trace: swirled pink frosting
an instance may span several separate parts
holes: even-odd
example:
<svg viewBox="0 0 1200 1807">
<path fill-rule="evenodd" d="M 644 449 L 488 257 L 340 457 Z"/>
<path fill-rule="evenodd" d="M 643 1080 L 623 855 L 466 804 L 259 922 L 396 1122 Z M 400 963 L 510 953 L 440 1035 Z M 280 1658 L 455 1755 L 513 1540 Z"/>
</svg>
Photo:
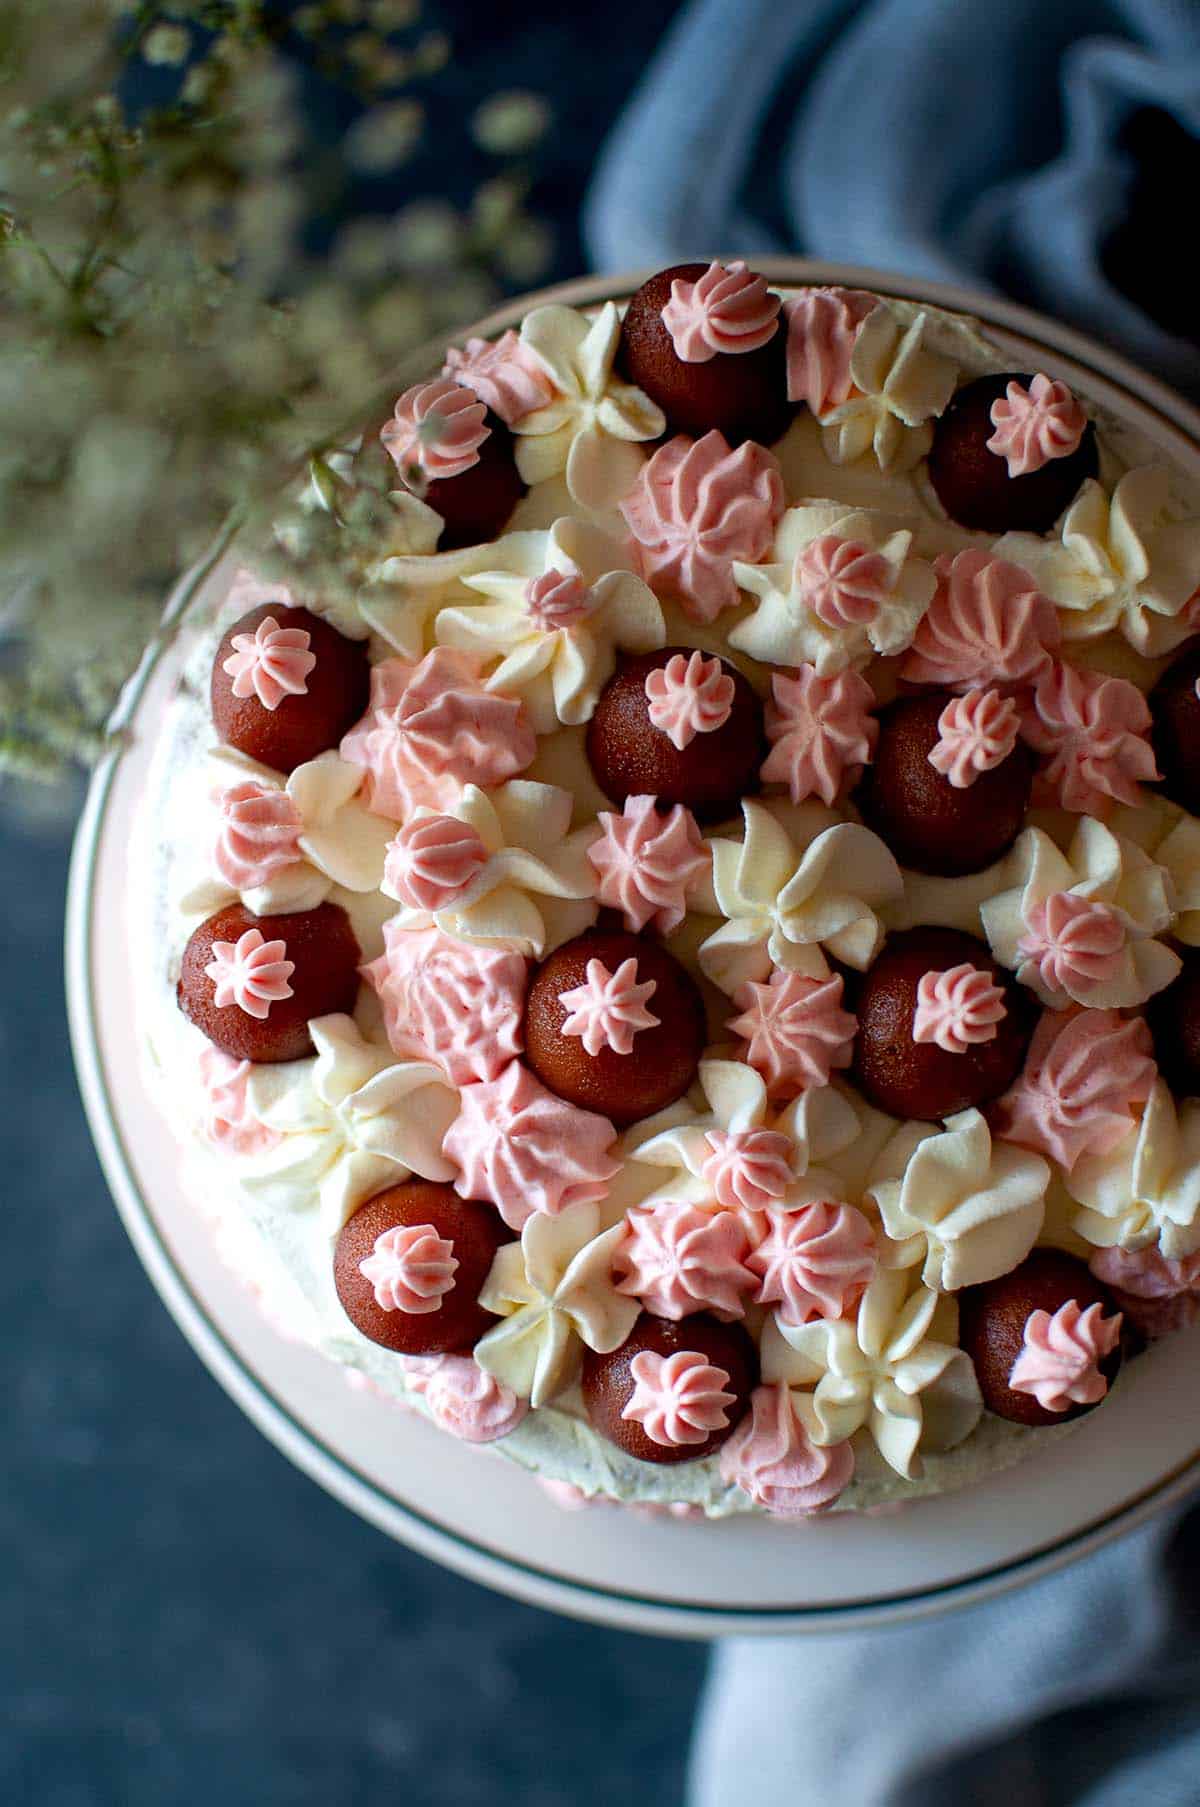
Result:
<svg viewBox="0 0 1200 1807">
<path fill-rule="evenodd" d="M 1089 1265 L 1092 1272 L 1112 1289 L 1126 1319 L 1149 1341 L 1191 1326 L 1200 1318 L 1200 1252 L 1178 1260 L 1167 1260 L 1156 1246 L 1137 1251 L 1126 1251 L 1117 1246 L 1093 1252 Z"/>
<path fill-rule="evenodd" d="M 595 593 L 576 570 L 566 571 L 553 568 L 527 581 L 524 592 L 525 612 L 532 624 L 545 634 L 564 631 L 579 625 L 594 613 L 599 603 Z"/>
<path fill-rule="evenodd" d="M 207 1107 L 203 1123 L 204 1133 L 214 1144 L 233 1153 L 250 1155 L 268 1152 L 280 1142 L 280 1135 L 253 1114 L 246 1089 L 252 1065 L 248 1060 L 235 1060 L 211 1044 L 206 1044 L 199 1057 L 200 1079 L 206 1095 Z"/>
<path fill-rule="evenodd" d="M 695 1351 L 678 1351 L 667 1357 L 645 1349 L 634 1356 L 629 1366 L 635 1387 L 621 1415 L 624 1420 L 639 1423 L 650 1440 L 665 1447 L 696 1446 L 729 1424 L 728 1411 L 737 1396 L 728 1390 L 730 1375 Z"/>
<path fill-rule="evenodd" d="M 803 1518 L 830 1506 L 853 1479 L 855 1460 L 849 1440 L 824 1447 L 813 1444 L 795 1410 L 786 1384 L 757 1387 L 751 1396 L 750 1413 L 720 1450 L 720 1472 L 725 1483 L 738 1486 L 761 1508 L 780 1518 Z"/>
<path fill-rule="evenodd" d="M 424 1398 L 434 1422 L 451 1434 L 471 1443 L 489 1443 L 509 1434 L 527 1415 L 529 1403 L 479 1366 L 471 1355 L 437 1355 L 429 1357 L 400 1357 L 410 1390 Z"/>
<path fill-rule="evenodd" d="M 786 503 L 779 464 L 771 453 L 749 440 L 734 451 L 715 429 L 696 442 L 679 435 L 660 448 L 643 467 L 634 488 L 619 505 L 635 542 L 641 574 L 656 590 L 678 597 L 689 619 L 705 624 L 736 603 L 739 595 L 732 573 L 733 561 L 760 562 L 771 548 L 775 528 Z"/>
<path fill-rule="evenodd" d="M 745 1265 L 748 1243 L 746 1229 L 734 1211 L 708 1210 L 677 1199 L 632 1206 L 627 1213 L 623 1235 L 614 1255 L 613 1272 L 618 1291 L 639 1299 L 646 1308 L 659 1316 L 678 1320 L 698 1310 L 711 1309 L 731 1318 L 743 1316 L 743 1295 L 753 1289 L 755 1278 Z"/>
<path fill-rule="evenodd" d="M 963 691 L 994 686 L 1016 687 L 1034 683 L 1061 641 L 1057 612 L 1025 569 L 976 548 L 954 555 L 943 555 L 935 561 L 937 588 L 900 671 L 905 680 Z"/>
<path fill-rule="evenodd" d="M 602 835 L 588 848 L 588 859 L 598 877 L 597 897 L 603 907 L 622 911 L 627 929 L 638 933 L 650 923 L 661 934 L 668 934 L 678 927 L 686 913 L 688 894 L 711 869 L 711 857 L 691 812 L 679 804 L 660 814 L 653 796 L 628 797 L 622 813 L 601 812 L 598 819 Z"/>
<path fill-rule="evenodd" d="M 1026 931 L 1018 943 L 1017 952 L 1024 964 L 1017 971 L 1023 982 L 1026 965 L 1036 970 L 1045 988 L 1052 991 L 1085 990 L 1113 978 L 1120 964 L 1127 940 L 1126 924 L 1120 912 L 1108 904 L 1063 890 L 1030 905 L 1025 914 Z"/>
<path fill-rule="evenodd" d="M 785 304 L 787 324 L 787 392 L 790 400 L 806 402 L 814 415 L 821 416 L 848 400 L 854 388 L 849 367 L 860 325 L 878 304 L 878 298 L 864 291 L 819 287 L 806 289 Z"/>
<path fill-rule="evenodd" d="M 825 624 L 835 629 L 864 625 L 874 619 L 893 588 L 892 570 L 884 556 L 864 544 L 829 533 L 807 543 L 794 557 L 794 584 L 799 600 Z"/>
<path fill-rule="evenodd" d="M 587 961 L 585 982 L 559 993 L 559 1002 L 568 1013 L 561 1025 L 560 1034 L 580 1038 L 587 1054 L 594 1057 L 606 1048 L 623 1057 L 633 1053 L 635 1037 L 641 1031 L 659 1026 L 661 1020 L 646 1007 L 658 986 L 655 980 L 639 981 L 637 957 L 629 957 L 611 972 L 599 958 Z"/>
<path fill-rule="evenodd" d="M 1052 756 L 1045 777 L 1065 809 L 1096 816 L 1104 815 L 1114 802 L 1135 806 L 1143 800 L 1141 785 L 1160 777 L 1149 737 L 1152 719 L 1144 694 L 1131 682 L 1055 661 L 1040 673 L 1023 725 L 1024 738 L 1038 751 Z"/>
<path fill-rule="evenodd" d="M 242 933 L 237 942 L 214 941 L 211 948 L 212 958 L 204 970 L 214 986 L 214 1003 L 217 1008 L 236 1007 L 257 1020 L 266 1020 L 273 1003 L 285 1000 L 294 994 L 289 981 L 296 964 L 286 958 L 287 948 L 284 939 L 265 940 L 260 930 L 251 927 Z"/>
<path fill-rule="evenodd" d="M 818 675 L 814 666 L 803 664 L 792 678 L 777 672 L 772 676 L 772 697 L 766 707 L 766 727 L 771 750 L 760 774 L 764 781 L 786 784 L 794 804 L 815 795 L 832 806 L 845 778 L 872 760 L 880 729 L 872 713 L 876 701 L 870 685 L 859 673 L 849 669 L 828 677 Z"/>
<path fill-rule="evenodd" d="M 439 930 L 405 931 L 394 919 L 383 926 L 384 953 L 361 970 L 380 998 L 388 1041 L 400 1058 L 431 1062 L 443 1070 L 452 1084 L 461 1086 L 497 1078 L 523 1046 L 521 1033 L 528 968 L 522 955 L 496 947 L 462 941 Z"/>
<path fill-rule="evenodd" d="M 513 330 L 508 329 L 495 342 L 478 337 L 468 338 L 465 347 L 450 347 L 441 372 L 443 377 L 473 392 L 483 404 L 509 426 L 530 413 L 548 404 L 555 393 L 553 383 L 539 361 Z"/>
<path fill-rule="evenodd" d="M 939 739 L 928 755 L 929 761 L 957 789 L 969 788 L 981 774 L 1002 764 L 1014 750 L 1020 729 L 1019 713 L 1014 700 L 993 689 L 976 689 L 954 698 L 941 713 L 938 723 Z"/>
<path fill-rule="evenodd" d="M 412 909 L 433 912 L 450 906 L 466 892 L 488 861 L 488 852 L 477 830 L 453 816 L 438 815 L 412 818 L 399 831 L 387 847 L 384 870 L 384 887 L 388 894 Z"/>
<path fill-rule="evenodd" d="M 1035 375 L 1027 389 L 1015 380 L 1008 383 L 1005 396 L 994 401 L 989 412 L 994 431 L 985 444 L 992 453 L 1006 459 L 1009 478 L 1033 473 L 1054 459 L 1070 455 L 1078 449 L 1087 426 L 1087 413 L 1067 385 L 1039 373 Z"/>
<path fill-rule="evenodd" d="M 711 1151 L 703 1163 L 701 1175 L 718 1204 L 728 1210 L 762 1211 L 785 1195 L 794 1178 L 794 1145 L 789 1137 L 778 1131 L 757 1128 L 740 1131 L 711 1130 L 705 1137 Z"/>
<path fill-rule="evenodd" d="M 769 342 L 777 330 L 781 299 L 769 290 L 766 279 L 749 271 L 744 260 L 735 260 L 726 267 L 714 261 L 697 280 L 673 279 L 669 297 L 660 314 L 678 358 L 685 363 L 705 363 L 720 353 L 752 352 Z"/>
<path fill-rule="evenodd" d="M 849 1065 L 858 1021 L 842 1008 L 843 980 L 839 974 L 820 980 L 776 968 L 766 983 L 749 981 L 737 990 L 734 1000 L 741 1013 L 728 1024 L 732 1032 L 746 1041 L 745 1059 L 762 1075 L 772 1099 L 790 1097 L 812 1087 L 828 1084 L 831 1070 Z"/>
<path fill-rule="evenodd" d="M 439 1310 L 446 1295 L 453 1289 L 459 1263 L 453 1253 L 453 1241 L 441 1237 L 433 1224 L 397 1225 L 380 1233 L 369 1256 L 359 1263 L 359 1270 L 372 1287 L 375 1302 L 384 1312 L 398 1311 L 410 1315 L 425 1315 Z"/>
<path fill-rule="evenodd" d="M 443 1139 L 443 1153 L 460 1169 L 454 1186 L 463 1198 L 493 1202 L 510 1228 L 519 1231 L 536 1211 L 556 1215 L 574 1203 L 595 1202 L 604 1197 L 620 1163 L 609 1153 L 617 1135 L 608 1119 L 565 1102 L 547 1091 L 519 1061 L 512 1061 L 496 1079 L 467 1085 L 460 1093 L 460 1113 Z"/>
<path fill-rule="evenodd" d="M 1107 1317 L 1101 1304 L 1093 1303 L 1083 1311 L 1074 1299 L 1066 1301 L 1053 1315 L 1041 1309 L 1031 1313 L 1025 1324 L 1023 1346 L 1011 1370 L 1008 1383 L 1011 1390 L 1032 1396 L 1045 1411 L 1065 1412 L 1073 1405 L 1095 1405 L 1107 1394 L 1108 1383 L 1098 1364 L 1115 1349 L 1123 1320 L 1120 1313 Z"/>
<path fill-rule="evenodd" d="M 734 679 L 725 672 L 718 657 L 709 658 L 697 649 L 688 656 L 681 653 L 673 655 L 665 666 L 652 669 L 646 676 L 644 685 L 651 725 L 667 736 L 678 750 L 683 750 L 700 734 L 716 731 L 725 725 L 731 715 L 735 691 Z"/>
<path fill-rule="evenodd" d="M 393 419 L 384 425 L 380 437 L 404 480 L 411 482 L 415 477 L 427 482 L 457 477 L 478 463 L 479 449 L 490 435 L 485 406 L 472 389 L 458 382 L 442 377 L 410 388 L 395 402 Z"/>
<path fill-rule="evenodd" d="M 931 971 L 924 974 L 918 984 L 912 1034 L 915 1043 L 933 1043 L 950 1053 L 966 1053 L 970 1047 L 995 1040 L 998 1025 L 1007 1014 L 1003 989 L 988 974 L 965 962 L 945 971 Z"/>
<path fill-rule="evenodd" d="M 233 650 L 222 662 L 222 670 L 231 677 L 233 697 L 244 699 L 254 696 L 263 707 L 272 713 L 286 697 L 307 694 L 308 678 L 316 664 L 316 655 L 310 651 L 311 635 L 305 628 L 281 627 L 274 616 L 268 615 L 258 623 L 253 633 L 234 634 L 231 643 Z"/>
<path fill-rule="evenodd" d="M 1033 1036 L 1023 1073 L 992 1109 L 994 1133 L 1053 1159 L 1069 1172 L 1083 1154 L 1107 1155 L 1133 1131 L 1136 1111 L 1150 1096 L 1157 1074 L 1148 1025 L 1143 1018 L 1125 1019 L 1115 1010 L 1082 1010 L 1069 1013 L 1045 1011 Z"/>
<path fill-rule="evenodd" d="M 452 808 L 467 782 L 485 788 L 501 783 L 527 767 L 536 753 L 536 740 L 522 702 L 487 688 L 480 680 L 481 662 L 476 656 L 439 646 L 415 664 L 392 658 L 372 666 L 370 703 L 366 715 L 342 738 L 340 756 L 366 771 L 365 801 L 375 813 L 402 822 L 422 806 L 439 811 Z"/>
<path fill-rule="evenodd" d="M 214 870 L 236 891 L 245 891 L 266 884 L 275 873 L 303 860 L 299 844 L 302 822 L 299 811 L 287 792 L 248 780 L 222 791 L 217 799 L 220 820 L 213 851 Z"/>
<path fill-rule="evenodd" d="M 756 1303 L 777 1306 L 781 1322 L 798 1326 L 817 1318 L 834 1319 L 844 1316 L 856 1306 L 874 1276 L 877 1257 L 872 1227 L 862 1212 L 842 1202 L 818 1201 L 795 1210 L 768 1212 L 766 1233 L 746 1261 L 759 1280 Z"/>
</svg>

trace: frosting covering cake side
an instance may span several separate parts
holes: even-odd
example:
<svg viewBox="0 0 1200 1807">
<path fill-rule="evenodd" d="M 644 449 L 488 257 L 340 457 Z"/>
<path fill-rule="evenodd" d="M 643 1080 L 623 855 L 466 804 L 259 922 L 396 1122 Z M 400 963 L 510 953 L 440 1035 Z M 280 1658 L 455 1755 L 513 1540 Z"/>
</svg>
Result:
<svg viewBox="0 0 1200 1807">
<path fill-rule="evenodd" d="M 777 290 L 737 262 L 660 272 L 622 308 L 539 307 L 494 343 L 474 339 L 392 405 L 380 439 L 394 467 L 393 513 L 353 604 L 290 591 L 241 569 L 214 617 L 190 623 L 186 679 L 164 725 L 140 829 L 146 916 L 133 926 L 150 1057 L 235 1267 L 281 1326 L 457 1435 L 498 1449 L 579 1496 L 796 1519 L 943 1491 L 1022 1456 L 1103 1400 L 1142 1340 L 1188 1319 L 1200 1244 L 1200 955 L 1199 738 L 1185 730 L 1200 617 L 1200 505 L 1188 478 L 1054 371 L 1013 371 L 971 320 L 856 290 Z"/>
</svg>

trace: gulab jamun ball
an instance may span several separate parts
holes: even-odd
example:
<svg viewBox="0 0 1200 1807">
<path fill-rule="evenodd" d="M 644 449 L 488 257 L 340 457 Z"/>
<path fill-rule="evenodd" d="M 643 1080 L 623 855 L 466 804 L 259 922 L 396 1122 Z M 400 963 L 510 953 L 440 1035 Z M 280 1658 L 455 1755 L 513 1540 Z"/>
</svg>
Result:
<svg viewBox="0 0 1200 1807">
<path fill-rule="evenodd" d="M 496 1320 L 479 1302 L 478 1297 L 500 1246 L 511 1238 L 497 1212 L 489 1205 L 461 1200 L 450 1186 L 414 1179 L 381 1192 L 361 1206 L 340 1230 L 334 1253 L 334 1280 L 339 1302 L 354 1326 L 373 1343 L 407 1355 L 433 1355 L 468 1349 Z"/>
<path fill-rule="evenodd" d="M 633 933 L 593 931 L 562 945 L 536 970 L 527 997 L 524 1030 L 526 1061 L 546 1087 L 569 1102 L 625 1125 L 656 1113 L 682 1096 L 694 1080 L 706 1039 L 705 1012 L 699 990 L 683 966 L 657 941 Z"/>
<path fill-rule="evenodd" d="M 193 932 L 184 950 L 177 988 L 178 1006 L 215 1046 L 234 1059 L 262 1063 L 296 1061 L 313 1053 L 310 1020 L 330 1014 L 352 1012 L 358 995 L 360 948 L 345 911 L 336 904 L 324 903 L 310 911 L 258 917 L 238 903 L 219 910 Z"/>
<path fill-rule="evenodd" d="M 769 445 L 783 434 L 796 410 L 787 395 L 787 333 L 779 299 L 755 273 L 739 262 L 726 266 L 687 262 L 655 274 L 632 297 L 625 315 L 617 361 L 622 374 L 662 409 L 671 432 L 698 438 L 716 428 L 733 447 L 748 439 Z"/>
<path fill-rule="evenodd" d="M 365 711 L 369 695 L 370 667 L 365 642 L 351 640 L 307 609 L 266 604 L 246 614 L 223 635 L 214 660 L 210 686 L 211 717 L 220 740 L 264 765 L 285 774 L 340 744 L 341 738 Z"/>
<path fill-rule="evenodd" d="M 872 1104 L 898 1118 L 937 1122 L 965 1109 L 986 1105 L 1011 1087 L 1022 1068 L 1038 1014 L 1025 989 L 994 960 L 986 943 L 964 932 L 927 926 L 889 935 L 871 968 L 851 986 L 852 1007 L 858 1022 L 852 1065 L 853 1081 Z"/>
<path fill-rule="evenodd" d="M 723 1322 L 704 1312 L 677 1322 L 642 1313 L 624 1344 L 607 1355 L 585 1350 L 581 1379 L 584 1404 L 590 1424 L 619 1449 L 639 1460 L 664 1466 L 695 1461 L 711 1454 L 727 1440 L 745 1414 L 760 1372 L 754 1341 L 741 1324 Z"/>
<path fill-rule="evenodd" d="M 605 795 L 620 806 L 631 796 L 654 795 L 663 808 L 682 803 L 702 822 L 717 822 L 739 813 L 742 798 L 759 790 L 759 771 L 767 753 L 763 707 L 753 687 L 734 664 L 688 647 L 670 646 L 657 652 L 623 658 L 601 694 L 587 730 L 586 749 L 593 774 Z"/>
<path fill-rule="evenodd" d="M 962 527 L 998 535 L 1012 530 L 1046 534 L 1074 499 L 1083 483 L 1098 476 L 1099 460 L 1094 427 L 1068 389 L 1043 375 L 1007 374 L 977 378 L 959 388 L 936 423 L 928 463 L 930 481 L 946 513 Z M 1007 452 L 993 449 L 991 443 L 1008 447 Z"/>
<path fill-rule="evenodd" d="M 972 1360 L 987 1410 L 1012 1422 L 1038 1428 L 1063 1423 L 1093 1409 L 1106 1394 L 1122 1364 L 1120 1315 L 1110 1292 L 1077 1257 L 1053 1248 L 1037 1248 L 1014 1270 L 982 1285 L 966 1288 L 959 1295 L 960 1344 Z"/>
<path fill-rule="evenodd" d="M 1181 948 L 1182 969 L 1173 982 L 1149 1001 L 1146 1012 L 1159 1071 L 1177 1098 L 1200 1097 L 1200 950 Z"/>
<path fill-rule="evenodd" d="M 1019 739 L 1001 762 L 972 775 L 960 786 L 930 758 L 947 740 L 942 726 L 947 711 L 960 700 L 941 690 L 900 698 L 878 713 L 879 737 L 872 764 L 866 768 L 854 798 L 868 826 L 884 839 L 901 865 L 915 871 L 943 877 L 958 877 L 984 870 L 1008 851 L 1025 825 L 1035 767 L 1033 755 Z"/>
<path fill-rule="evenodd" d="M 1193 814 L 1200 813 L 1200 691 L 1200 642 L 1190 642 L 1188 650 L 1171 664 L 1150 692 L 1148 701 L 1152 719 L 1151 738 L 1161 779 L 1161 790 L 1168 798 Z"/>
</svg>

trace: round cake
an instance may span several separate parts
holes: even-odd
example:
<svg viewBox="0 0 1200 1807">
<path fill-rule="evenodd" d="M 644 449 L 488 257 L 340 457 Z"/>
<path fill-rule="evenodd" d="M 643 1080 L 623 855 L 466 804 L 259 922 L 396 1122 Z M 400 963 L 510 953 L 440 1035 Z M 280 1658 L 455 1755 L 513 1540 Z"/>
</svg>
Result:
<svg viewBox="0 0 1200 1807">
<path fill-rule="evenodd" d="M 1200 936 L 1200 503 L 1190 476 L 1056 368 L 1015 366 L 970 318 L 860 289 L 777 288 L 738 260 L 658 271 L 622 306 L 537 305 L 498 339 L 468 338 L 337 456 L 338 494 L 317 483 L 302 506 L 338 510 L 386 456 L 392 489 L 353 594 L 275 580 L 269 548 L 232 570 L 218 607 L 191 624 L 186 677 L 163 725 L 138 836 L 146 907 L 132 942 L 148 1049 L 229 1260 L 280 1327 L 455 1435 L 509 1454 L 565 1497 L 798 1520 L 953 1488 L 1033 1451 L 1100 1405 L 1148 1340 L 1193 1319 L 1200 1294 L 1200 1072 L 1194 1002 Z"/>
</svg>

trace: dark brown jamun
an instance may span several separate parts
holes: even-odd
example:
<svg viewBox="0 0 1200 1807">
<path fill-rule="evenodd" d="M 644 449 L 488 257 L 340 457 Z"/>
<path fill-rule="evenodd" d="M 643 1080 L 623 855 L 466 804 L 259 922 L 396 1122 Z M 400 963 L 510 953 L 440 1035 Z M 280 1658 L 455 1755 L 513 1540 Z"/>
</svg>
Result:
<svg viewBox="0 0 1200 1807">
<path fill-rule="evenodd" d="M 701 262 L 676 265 L 651 277 L 632 297 L 625 316 L 617 361 L 619 371 L 662 409 L 667 418 L 668 434 L 682 433 L 698 439 L 713 428 L 721 432 L 733 448 L 749 438 L 767 446 L 782 435 L 797 409 L 787 398 L 787 326 L 781 311 L 775 332 L 765 344 L 750 352 L 719 352 L 704 362 L 687 362 L 679 357 L 662 315 L 674 281 L 696 282 L 709 267 Z"/>
<path fill-rule="evenodd" d="M 1073 1404 L 1061 1412 L 1044 1408 L 1032 1394 L 1014 1390 L 1009 1384 L 1013 1368 L 1024 1346 L 1026 1322 L 1034 1311 L 1044 1311 L 1052 1317 L 1065 1303 L 1074 1300 L 1082 1310 L 1099 1303 L 1106 1318 L 1117 1310 L 1111 1293 L 1078 1258 L 1059 1250 L 1038 1247 L 1012 1272 L 959 1293 L 959 1341 L 972 1360 L 987 1410 L 1014 1423 L 1038 1427 L 1064 1423 L 1094 1408 L 1086 1404 Z M 1098 1364 L 1110 1387 L 1122 1362 L 1121 1342 Z"/>
<path fill-rule="evenodd" d="M 369 662 L 366 643 L 351 640 L 309 610 L 266 604 L 249 612 L 227 630 L 215 655 L 210 684 L 211 716 L 220 739 L 261 763 L 285 774 L 339 744 L 343 735 L 365 713 L 369 692 Z M 262 624 L 272 618 L 280 630 L 292 630 L 308 636 L 306 645 L 296 645 L 287 650 L 309 653 L 314 662 L 301 678 L 305 689 L 300 693 L 279 695 L 270 685 L 269 676 L 261 681 L 264 692 L 275 704 L 269 708 L 253 686 L 245 696 L 234 695 L 235 680 L 242 687 L 253 682 L 250 676 L 237 681 L 224 664 L 249 648 L 235 648 L 235 638 L 253 642 Z"/>
<path fill-rule="evenodd" d="M 438 543 L 438 551 L 447 551 L 487 542 L 499 536 L 526 490 L 515 465 L 512 433 L 498 417 L 488 412 L 489 437 L 481 444 L 477 462 L 458 476 L 433 480 L 421 498 L 443 518 L 444 524 Z"/>
<path fill-rule="evenodd" d="M 212 1043 L 235 1059 L 264 1063 L 295 1061 L 314 1052 L 308 1022 L 323 1015 L 352 1012 L 357 998 L 361 953 L 345 910 L 327 902 L 310 911 L 258 917 L 239 904 L 219 911 L 195 929 L 184 950 L 177 990 L 179 1007 Z M 211 964 L 224 970 L 220 985 L 207 971 Z M 218 1005 L 218 989 L 231 999 Z M 281 969 L 280 962 L 292 964 L 290 974 Z M 254 1009 L 236 1000 L 239 993 Z M 282 941 L 282 954 L 273 946 Z"/>
<path fill-rule="evenodd" d="M 987 442 L 996 430 L 991 417 L 992 404 L 1003 397 L 1012 381 L 1027 389 L 1034 378 L 1025 374 L 1008 373 L 978 378 L 960 388 L 934 426 L 934 437 L 928 460 L 929 478 L 947 514 L 960 525 L 974 530 L 998 534 L 1008 531 L 1047 532 L 1075 497 L 1084 482 L 1098 475 L 1099 463 L 1094 424 L 1089 421 L 1076 451 L 1050 460 L 1038 470 L 1010 478 L 1006 457 L 988 450 Z"/>
<path fill-rule="evenodd" d="M 381 1192 L 358 1209 L 339 1232 L 334 1255 L 334 1279 L 339 1301 L 355 1327 L 372 1342 L 407 1355 L 433 1355 L 469 1349 L 496 1319 L 477 1300 L 500 1245 L 512 1239 L 495 1210 L 485 1204 L 461 1200 L 449 1185 L 413 1180 Z"/>
<path fill-rule="evenodd" d="M 1152 1036 L 1155 1058 L 1162 1076 L 1177 1097 L 1200 1096 L 1200 951 L 1181 948 L 1182 970 L 1172 982 L 1146 1004 L 1146 1017 Z"/>
<path fill-rule="evenodd" d="M 759 1377 L 757 1354 L 751 1337 L 739 1323 L 723 1323 L 707 1313 L 697 1313 L 678 1323 L 644 1313 L 639 1317 L 627 1341 L 610 1354 L 584 1353 L 581 1383 L 587 1417 L 595 1429 L 631 1457 L 662 1466 L 703 1459 L 727 1440 L 745 1413 Z M 719 1408 L 727 1421 L 693 1442 L 661 1441 L 651 1437 L 642 1419 L 623 1416 L 639 1385 L 633 1364 L 642 1353 L 651 1356 L 654 1370 L 680 1356 L 696 1355 L 726 1378 L 710 1383 L 734 1398 Z M 679 1387 L 683 1376 L 668 1369 L 660 1383 L 665 1392 Z M 676 1364 L 684 1369 L 697 1364 Z M 653 1374 L 646 1384 L 654 1385 Z"/>
<path fill-rule="evenodd" d="M 879 713 L 880 734 L 872 765 L 867 768 L 854 798 L 869 826 L 882 837 L 900 863 L 913 870 L 949 878 L 984 870 L 1007 851 L 1024 827 L 1035 767 L 1034 757 L 1020 740 L 1002 763 L 978 775 L 972 784 L 959 789 L 930 762 L 929 755 L 940 740 L 939 718 L 953 698 L 945 691 L 900 698 Z"/>
<path fill-rule="evenodd" d="M 676 655 L 689 660 L 695 648 L 672 646 L 653 653 L 625 658 L 602 692 L 587 730 L 586 749 L 594 776 L 607 797 L 621 806 L 629 796 L 653 795 L 664 808 L 677 803 L 689 807 L 701 822 L 718 822 L 738 812 L 742 798 L 760 790 L 759 771 L 767 753 L 762 703 L 744 675 L 725 659 L 721 669 L 735 683 L 732 709 L 723 727 L 697 734 L 682 750 L 651 721 L 645 680 L 651 672 L 665 668 Z"/>
<path fill-rule="evenodd" d="M 655 940 L 619 931 L 588 933 L 560 947 L 537 969 L 528 993 L 524 1030 L 526 1061 L 548 1089 L 577 1106 L 600 1114 L 622 1126 L 653 1114 L 682 1096 L 694 1079 L 706 1037 L 705 1014 L 700 992 L 683 966 Z M 639 986 L 652 981 L 655 989 L 640 1007 L 658 1019 L 657 1026 L 641 1028 L 623 1039 L 630 1052 L 622 1053 L 605 1038 L 595 1053 L 589 1052 L 582 1035 L 562 1032 L 571 1012 L 562 995 L 587 985 L 591 962 L 601 963 L 600 985 L 620 971 L 629 959 L 637 963 L 631 978 Z"/>
<path fill-rule="evenodd" d="M 1200 643 L 1192 641 L 1188 650 L 1167 669 L 1149 693 L 1148 702 L 1152 718 L 1151 738 L 1162 782 L 1162 789 L 1166 796 L 1193 814 L 1200 813 L 1200 694 L 1196 691 L 1200 676 Z"/>
<path fill-rule="evenodd" d="M 992 957 L 986 943 L 968 934 L 947 928 L 924 927 L 891 934 L 870 970 L 854 985 L 852 1007 L 859 1022 L 853 1057 L 853 1077 L 862 1092 L 877 1107 L 901 1119 L 939 1122 L 959 1111 L 989 1103 L 1008 1089 L 1022 1068 L 1038 1014 L 1027 993 Z M 913 1032 L 920 982 L 927 973 L 945 973 L 966 964 L 983 973 L 1004 993 L 1005 1015 L 997 1022 L 994 1036 L 955 1053 L 933 1041 L 915 1041 Z"/>
</svg>

